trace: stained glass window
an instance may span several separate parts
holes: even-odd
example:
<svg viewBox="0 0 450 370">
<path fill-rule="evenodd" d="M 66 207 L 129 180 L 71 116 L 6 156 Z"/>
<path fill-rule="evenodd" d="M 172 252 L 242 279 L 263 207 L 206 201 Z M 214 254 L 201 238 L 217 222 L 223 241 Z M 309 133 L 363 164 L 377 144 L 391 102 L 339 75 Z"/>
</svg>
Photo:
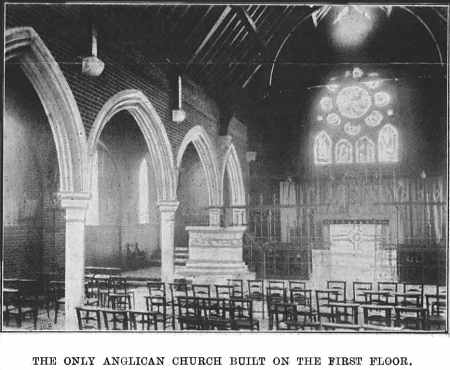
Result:
<svg viewBox="0 0 450 370">
<path fill-rule="evenodd" d="M 330 136 L 324 131 L 320 131 L 316 136 L 314 140 L 314 159 L 316 164 L 323 165 L 332 163 L 332 142 Z"/>
<path fill-rule="evenodd" d="M 340 139 L 336 144 L 335 151 L 335 162 L 338 163 L 353 163 L 353 149 L 351 144 L 348 140 L 344 139 Z"/>
<path fill-rule="evenodd" d="M 379 132 L 378 141 L 378 156 L 380 162 L 394 162 L 398 161 L 398 133 L 395 127 L 390 124 L 386 124 Z"/>
<path fill-rule="evenodd" d="M 399 161 L 399 136 L 397 130 L 392 124 L 394 113 L 394 105 L 395 100 L 392 94 L 393 90 L 389 83 L 389 79 L 382 79 L 378 74 L 373 72 L 366 74 L 359 68 L 354 68 L 353 71 L 346 71 L 342 77 L 333 76 L 322 92 L 317 101 L 317 119 L 318 133 L 314 138 L 313 152 L 315 164 L 344 164 L 359 163 L 364 164 L 380 162 L 385 163 L 393 163 Z"/>
<path fill-rule="evenodd" d="M 139 190 L 138 213 L 139 224 L 146 224 L 150 222 L 149 207 L 149 192 L 148 169 L 148 164 L 145 157 L 141 162 L 139 169 L 139 185 L 138 192 Z"/>
<path fill-rule="evenodd" d="M 356 150 L 356 162 L 361 163 L 371 163 L 375 162 L 375 150 L 376 150 L 374 142 L 366 136 L 363 136 L 357 140 L 355 144 Z"/>
</svg>

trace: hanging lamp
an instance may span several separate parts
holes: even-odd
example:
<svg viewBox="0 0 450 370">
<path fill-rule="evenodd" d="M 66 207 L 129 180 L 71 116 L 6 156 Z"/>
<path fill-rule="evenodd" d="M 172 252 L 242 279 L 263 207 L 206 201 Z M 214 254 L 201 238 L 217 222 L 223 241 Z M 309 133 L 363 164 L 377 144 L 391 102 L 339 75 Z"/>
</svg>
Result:
<svg viewBox="0 0 450 370">
<path fill-rule="evenodd" d="M 104 62 L 100 60 L 97 56 L 97 50 L 98 52 L 97 43 L 97 33 L 94 25 L 92 23 L 91 33 L 92 51 L 92 55 L 87 57 L 83 58 L 82 65 L 82 73 L 88 76 L 92 77 L 96 77 L 100 76 L 103 71 L 105 66 Z"/>
</svg>

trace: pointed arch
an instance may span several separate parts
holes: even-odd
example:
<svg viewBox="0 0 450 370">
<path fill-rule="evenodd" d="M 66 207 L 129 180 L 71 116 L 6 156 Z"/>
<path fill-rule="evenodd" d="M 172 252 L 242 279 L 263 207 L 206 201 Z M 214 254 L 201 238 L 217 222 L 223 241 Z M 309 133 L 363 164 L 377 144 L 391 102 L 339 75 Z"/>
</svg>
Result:
<svg viewBox="0 0 450 370">
<path fill-rule="evenodd" d="M 177 154 L 176 165 L 178 169 L 180 168 L 184 153 L 189 144 L 193 144 L 199 156 L 206 178 L 208 191 L 209 203 L 211 207 L 220 205 L 221 201 L 220 197 L 219 174 L 217 162 L 217 157 L 214 146 L 205 130 L 202 126 L 198 125 L 190 129 L 185 136 L 180 146 Z"/>
<path fill-rule="evenodd" d="M 355 152 L 356 162 L 361 163 L 374 163 L 376 159 L 375 151 L 376 153 L 375 144 L 370 138 L 366 137 L 368 136 L 363 136 L 358 139 L 355 144 Z"/>
<path fill-rule="evenodd" d="M 176 176 L 173 159 L 172 149 L 162 121 L 151 103 L 145 95 L 139 90 L 130 89 L 119 92 L 110 98 L 104 105 L 97 116 L 89 136 L 88 147 L 89 158 L 91 163 L 101 133 L 105 126 L 115 114 L 123 110 L 127 111 L 132 115 L 139 127 L 145 139 L 150 156 L 152 168 L 155 172 L 156 186 L 158 201 L 171 201 L 176 199 Z"/>
<path fill-rule="evenodd" d="M 234 144 L 231 143 L 225 154 L 222 163 L 220 182 L 221 186 L 221 198 L 222 204 L 224 204 L 225 172 L 227 173 L 230 184 L 230 194 L 231 192 L 230 203 L 231 207 L 246 207 L 246 195 L 241 165 Z M 245 216 L 246 212 L 245 208 L 232 208 L 232 215 L 233 225 L 245 224 L 246 220 Z"/>
<path fill-rule="evenodd" d="M 58 64 L 42 40 L 32 27 L 17 27 L 5 30 L 5 61 L 17 60 L 22 70 L 34 88 L 46 113 L 51 129 L 56 148 L 60 179 L 59 184 L 59 193 L 84 193 L 89 191 L 88 161 L 85 131 L 77 104 L 70 88 Z"/>
<path fill-rule="evenodd" d="M 379 162 L 398 162 L 399 142 L 399 137 L 397 129 L 392 125 L 388 123 L 379 131 L 378 140 L 378 158 Z"/>
<path fill-rule="evenodd" d="M 353 148 L 351 143 L 346 139 L 341 139 L 336 143 L 335 150 L 335 163 L 353 163 Z"/>
<path fill-rule="evenodd" d="M 320 131 L 315 137 L 313 147 L 314 156 L 314 160 L 315 164 L 321 165 L 332 164 L 332 141 L 328 134 L 324 131 Z"/>
</svg>

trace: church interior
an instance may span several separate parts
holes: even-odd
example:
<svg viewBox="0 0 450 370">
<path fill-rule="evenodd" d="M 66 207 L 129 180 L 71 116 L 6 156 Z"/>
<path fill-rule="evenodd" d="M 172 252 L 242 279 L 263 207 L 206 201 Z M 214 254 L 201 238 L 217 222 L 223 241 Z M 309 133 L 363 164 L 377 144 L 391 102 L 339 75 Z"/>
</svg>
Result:
<svg viewBox="0 0 450 370">
<path fill-rule="evenodd" d="M 2 329 L 7 331 L 38 330 L 206 331 L 423 332 L 447 332 L 448 226 L 447 140 L 448 108 L 448 6 L 252 4 L 146 4 L 79 4 L 8 4 L 5 9 L 4 50 L 2 302 Z"/>
</svg>

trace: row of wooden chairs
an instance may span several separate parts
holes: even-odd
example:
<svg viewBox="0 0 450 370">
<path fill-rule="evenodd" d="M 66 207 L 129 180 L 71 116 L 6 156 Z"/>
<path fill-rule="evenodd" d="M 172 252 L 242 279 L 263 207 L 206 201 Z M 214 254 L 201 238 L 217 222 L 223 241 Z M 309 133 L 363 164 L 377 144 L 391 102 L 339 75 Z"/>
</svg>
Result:
<svg viewBox="0 0 450 370">
<path fill-rule="evenodd" d="M 102 307 L 109 307 L 115 309 L 131 309 L 135 304 L 135 291 L 130 287 L 126 278 L 118 276 L 100 275 L 94 275 L 88 279 L 85 285 L 85 304 L 90 305 L 96 305 Z"/>
<path fill-rule="evenodd" d="M 169 314 L 166 310 L 162 309 L 165 305 L 163 301 L 147 305 L 147 311 L 125 310 L 86 306 L 76 308 L 79 330 L 166 330 L 168 322 L 174 317 L 179 325 L 180 330 L 259 330 L 259 321 L 254 319 L 252 313 L 252 304 L 251 300 L 239 298 L 228 299 L 210 298 L 178 297 L 176 301 L 177 310 L 173 314 Z M 147 297 L 151 298 L 162 298 L 160 297 Z"/>
<path fill-rule="evenodd" d="M 154 312 L 129 310 L 120 310 L 88 306 L 78 307 L 76 309 L 79 330 L 141 330 L 145 331 L 152 330 L 159 330 L 158 321 Z"/>
</svg>

